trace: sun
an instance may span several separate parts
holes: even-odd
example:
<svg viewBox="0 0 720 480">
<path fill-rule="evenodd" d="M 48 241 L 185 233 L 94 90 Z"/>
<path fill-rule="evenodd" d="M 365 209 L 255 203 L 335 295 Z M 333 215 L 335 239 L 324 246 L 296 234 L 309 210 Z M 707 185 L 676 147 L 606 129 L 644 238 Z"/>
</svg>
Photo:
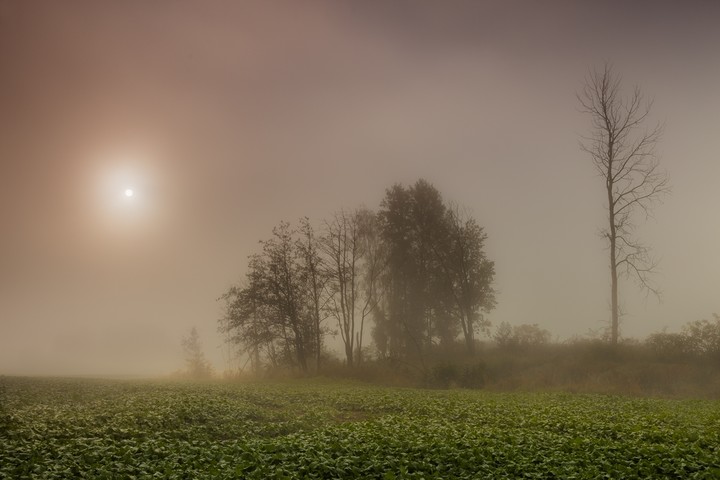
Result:
<svg viewBox="0 0 720 480">
<path fill-rule="evenodd" d="M 124 192 L 125 197 L 129 197 L 127 198 L 133 197 L 134 193 L 134 190 L 130 188 L 126 188 Z"/>
</svg>

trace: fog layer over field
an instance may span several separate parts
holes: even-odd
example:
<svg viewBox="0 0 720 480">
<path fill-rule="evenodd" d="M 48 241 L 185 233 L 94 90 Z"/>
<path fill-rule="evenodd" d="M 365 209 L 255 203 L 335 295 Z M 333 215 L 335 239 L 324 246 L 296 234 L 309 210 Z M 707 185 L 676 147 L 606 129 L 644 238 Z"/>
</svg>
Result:
<svg viewBox="0 0 720 480">
<path fill-rule="evenodd" d="M 484 251 L 495 264 L 496 308 L 486 317 L 493 324 L 536 324 L 562 339 L 605 328 L 610 315 L 607 250 L 598 232 L 606 220 L 603 185 L 578 143 L 591 129 L 575 98 L 589 70 L 610 60 L 628 89 L 637 83 L 654 102 L 648 124 L 665 123 L 657 154 L 672 184 L 672 193 L 635 232 L 661 259 L 658 281 L 664 303 L 645 297 L 629 282 L 620 283 L 623 311 L 622 336 L 641 338 L 666 327 L 671 331 L 719 311 L 720 179 L 720 63 L 718 59 L 720 4 L 709 2 L 463 2 L 125 2 L 0 0 L 0 374 L 164 374 L 184 367 L 181 340 L 195 325 L 206 355 L 219 372 L 227 367 L 230 353 L 217 329 L 223 306 L 216 298 L 244 277 L 248 258 L 279 222 L 307 216 L 317 224 L 341 208 L 378 208 L 388 186 L 426 179 L 450 201 L 467 208 L 488 236 Z"/>
</svg>

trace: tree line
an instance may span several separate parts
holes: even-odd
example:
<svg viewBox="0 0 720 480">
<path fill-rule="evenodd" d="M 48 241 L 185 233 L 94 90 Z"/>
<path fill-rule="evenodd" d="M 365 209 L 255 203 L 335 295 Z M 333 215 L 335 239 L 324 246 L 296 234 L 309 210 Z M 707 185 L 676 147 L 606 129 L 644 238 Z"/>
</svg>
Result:
<svg viewBox="0 0 720 480">
<path fill-rule="evenodd" d="M 484 246 L 487 236 L 475 219 L 461 208 L 443 200 L 441 193 L 430 183 L 422 179 L 409 186 L 397 184 L 388 188 L 377 212 L 364 208 L 338 211 L 315 227 L 306 217 L 294 225 L 284 221 L 274 228 L 271 237 L 260 242 L 261 250 L 250 256 L 244 280 L 228 289 L 222 296 L 225 306 L 220 328 L 231 342 L 248 353 L 251 366 L 256 371 L 264 366 L 296 368 L 304 372 L 320 370 L 329 336 L 338 336 L 342 342 L 344 362 L 348 368 L 360 364 L 370 356 L 424 366 L 428 354 L 435 349 L 461 344 L 468 354 L 474 354 L 478 333 L 489 330 L 490 322 L 483 316 L 495 307 L 494 264 L 485 254 Z"/>
<path fill-rule="evenodd" d="M 483 249 L 486 236 L 482 227 L 459 207 L 444 202 L 439 191 L 423 179 L 410 186 L 394 185 L 387 190 L 377 212 L 362 208 L 350 211 L 341 210 L 315 228 L 306 217 L 296 227 L 282 221 L 273 231 L 270 238 L 261 242 L 262 251 L 251 256 L 244 283 L 232 287 L 221 297 L 227 306 L 220 326 L 231 341 L 250 353 L 251 365 L 293 366 L 305 371 L 319 369 L 328 335 L 338 335 L 342 341 L 346 365 L 350 367 L 361 362 L 371 351 L 377 358 L 396 360 L 423 366 L 430 351 L 461 342 L 468 354 L 474 353 L 477 334 L 488 330 L 490 323 L 483 315 L 494 308 L 494 263 L 487 259 Z M 617 347 L 620 337 L 620 279 L 634 279 L 641 289 L 659 296 L 661 292 L 651 279 L 659 266 L 649 247 L 635 237 L 642 215 L 646 218 L 670 190 L 667 174 L 661 170 L 655 149 L 662 133 L 662 125 L 646 128 L 652 105 L 637 86 L 625 96 L 620 77 L 607 62 L 602 69 L 590 71 L 577 98 L 581 111 L 590 117 L 590 133 L 581 140 L 581 149 L 588 155 L 605 188 L 607 222 L 601 233 L 609 245 L 610 297 L 609 343 Z M 544 338 L 542 332 L 527 329 L 515 331 L 503 324 L 498 338 Z M 364 344 L 369 329 L 372 348 Z"/>
</svg>

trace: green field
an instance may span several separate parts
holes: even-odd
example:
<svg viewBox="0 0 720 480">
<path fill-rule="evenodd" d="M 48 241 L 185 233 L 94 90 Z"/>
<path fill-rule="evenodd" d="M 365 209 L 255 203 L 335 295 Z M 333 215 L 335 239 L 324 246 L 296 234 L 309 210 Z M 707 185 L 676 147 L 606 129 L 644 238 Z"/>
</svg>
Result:
<svg viewBox="0 0 720 480">
<path fill-rule="evenodd" d="M 147 381 L 119 381 L 76 379 L 37 379 L 0 377 L 0 478 L 258 478 L 720 478 L 720 403 L 716 401 L 647 399 L 610 396 L 562 394 L 507 394 L 462 390 L 430 390 L 387 388 L 317 381 L 280 383 L 214 383 L 200 384 Z"/>
</svg>

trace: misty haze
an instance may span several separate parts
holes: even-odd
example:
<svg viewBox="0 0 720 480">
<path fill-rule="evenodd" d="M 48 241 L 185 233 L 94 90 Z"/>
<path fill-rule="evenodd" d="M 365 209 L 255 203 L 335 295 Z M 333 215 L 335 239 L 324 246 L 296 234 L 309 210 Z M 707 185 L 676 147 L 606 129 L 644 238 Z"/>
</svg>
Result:
<svg viewBox="0 0 720 480">
<path fill-rule="evenodd" d="M 720 253 L 719 189 L 720 5 L 711 2 L 429 1 L 406 2 L 250 0 L 125 2 L 0 0 L 0 478 L 720 478 Z"/>
</svg>

